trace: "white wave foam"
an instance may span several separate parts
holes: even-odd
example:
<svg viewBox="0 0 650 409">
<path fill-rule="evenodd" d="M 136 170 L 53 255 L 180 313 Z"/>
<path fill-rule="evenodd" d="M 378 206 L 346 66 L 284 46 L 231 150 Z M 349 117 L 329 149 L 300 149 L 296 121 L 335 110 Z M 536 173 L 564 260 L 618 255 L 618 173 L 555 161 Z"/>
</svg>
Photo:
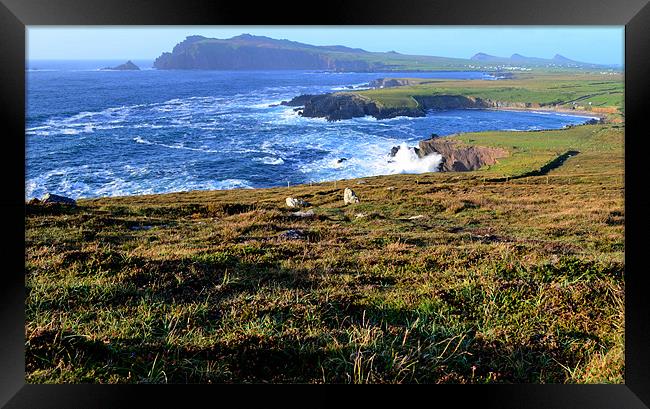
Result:
<svg viewBox="0 0 650 409">
<path fill-rule="evenodd" d="M 427 155 L 422 158 L 418 157 L 413 148 L 409 148 L 407 144 L 403 142 L 400 144 L 400 148 L 394 157 L 390 158 L 387 166 L 391 173 L 418 173 L 435 172 L 437 171 L 442 160 L 442 155 L 436 154 L 431 154 Z"/>
<path fill-rule="evenodd" d="M 132 139 L 137 143 L 159 146 L 172 149 L 177 149 L 195 151 L 207 153 L 220 153 L 220 151 L 216 150 L 201 148 L 196 148 L 185 146 L 181 143 L 179 143 L 172 145 L 165 144 L 153 142 L 140 137 L 137 137 Z"/>
<path fill-rule="evenodd" d="M 279 105 L 284 100 L 280 99 L 276 99 L 272 100 L 268 100 L 254 104 L 248 106 L 251 108 L 261 109 L 270 108 L 272 104 L 273 105 Z"/>
<path fill-rule="evenodd" d="M 264 157 L 260 158 L 255 158 L 251 161 L 258 162 L 269 165 L 279 165 L 284 164 L 284 160 L 281 158 L 268 157 Z"/>
<path fill-rule="evenodd" d="M 160 129 L 164 127 L 162 125 L 148 124 L 135 124 L 137 125 L 132 125 L 131 128 L 139 129 L 143 128 L 152 129 Z"/>
<path fill-rule="evenodd" d="M 84 130 L 80 130 L 67 128 L 60 131 L 59 133 L 65 135 L 74 135 L 81 134 L 83 131 Z"/>
<path fill-rule="evenodd" d="M 368 82 L 363 82 L 365 83 L 361 83 L 346 85 L 336 86 L 331 88 L 331 90 L 335 91 L 356 90 L 366 90 L 371 88 L 369 87 L 368 86 Z"/>
<path fill-rule="evenodd" d="M 294 108 L 285 108 L 280 111 L 276 114 L 275 118 L 270 121 L 273 124 L 288 125 L 293 124 L 297 124 L 306 120 L 302 116 L 298 115 L 299 114 L 292 109 Z"/>
<path fill-rule="evenodd" d="M 140 137 L 136 137 L 132 139 L 137 143 L 145 144 L 149 145 L 153 145 L 154 143 Z"/>
</svg>

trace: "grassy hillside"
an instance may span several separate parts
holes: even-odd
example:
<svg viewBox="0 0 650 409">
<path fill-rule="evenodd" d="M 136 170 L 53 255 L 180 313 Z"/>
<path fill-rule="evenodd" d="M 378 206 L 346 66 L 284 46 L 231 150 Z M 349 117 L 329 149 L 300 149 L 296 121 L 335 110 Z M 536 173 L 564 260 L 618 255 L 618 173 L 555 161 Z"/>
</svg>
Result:
<svg viewBox="0 0 650 409">
<path fill-rule="evenodd" d="M 500 160 L 497 164 L 480 169 L 476 174 L 491 178 L 498 177 L 518 177 L 537 170 L 566 152 L 576 151 L 581 158 L 581 163 L 587 160 L 595 162 L 589 165 L 597 168 L 601 162 L 605 169 L 607 164 L 612 161 L 619 163 L 622 152 L 622 125 L 613 124 L 605 127 L 598 125 L 580 126 L 570 129 L 535 132 L 486 132 L 455 135 L 450 138 L 468 145 L 475 145 L 488 146 L 506 149 L 510 152 L 510 156 Z M 577 168 L 571 171 L 581 173 L 583 165 L 579 164 Z M 616 173 L 623 170 L 616 168 Z"/>
<path fill-rule="evenodd" d="M 509 382 L 624 382 L 624 261 L 623 128 L 615 125 L 594 125 L 549 132 L 490 132 L 456 136 L 465 143 L 504 147 L 513 154 L 490 168 L 474 172 L 386 176 L 284 188 L 195 192 L 81 200 L 78 207 L 26 206 L 26 370 L 28 382 L 442 382 L 480 383 Z M 579 151 L 546 175 L 491 182 L 499 176 L 515 176 L 536 169 L 566 150 Z M 288 196 L 306 199 L 316 215 L 311 218 L 295 217 L 283 202 Z M 343 206 L 343 188 L 352 187 L 362 200 L 360 204 Z"/>
<path fill-rule="evenodd" d="M 451 81 L 445 80 L 409 79 L 418 85 L 359 91 L 355 91 L 356 94 L 362 95 L 387 107 L 414 107 L 418 105 L 413 96 L 445 95 L 460 95 L 500 101 L 528 103 L 542 106 L 549 105 L 571 108 L 575 102 L 578 109 L 613 108 L 613 112 L 622 111 L 624 85 L 621 76 L 587 74 L 566 76 L 558 74 L 518 74 L 516 79 L 499 81 L 481 80 L 472 81 L 462 80 Z"/>
</svg>

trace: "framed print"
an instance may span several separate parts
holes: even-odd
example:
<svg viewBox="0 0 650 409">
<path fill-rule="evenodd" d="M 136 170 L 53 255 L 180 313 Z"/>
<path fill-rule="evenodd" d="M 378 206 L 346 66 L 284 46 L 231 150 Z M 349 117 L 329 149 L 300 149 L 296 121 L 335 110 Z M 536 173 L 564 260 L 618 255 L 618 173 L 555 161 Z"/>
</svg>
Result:
<svg viewBox="0 0 650 409">
<path fill-rule="evenodd" d="M 462 405 L 507 408 L 644 408 L 649 404 L 648 308 L 643 261 L 647 224 L 644 171 L 649 6 L 643 1 L 592 3 L 579 0 L 487 3 L 475 2 L 340 3 L 307 12 L 307 4 L 297 5 L 298 15 L 289 17 L 287 4 L 252 5 L 223 2 L 4 1 L 1 10 L 5 172 L 8 188 L 4 198 L 7 263 L 2 308 L 2 403 L 9 407 L 121 407 L 139 404 L 194 405 L 213 394 L 236 396 L 246 384 L 423 384 L 422 396 L 443 394 Z"/>
</svg>

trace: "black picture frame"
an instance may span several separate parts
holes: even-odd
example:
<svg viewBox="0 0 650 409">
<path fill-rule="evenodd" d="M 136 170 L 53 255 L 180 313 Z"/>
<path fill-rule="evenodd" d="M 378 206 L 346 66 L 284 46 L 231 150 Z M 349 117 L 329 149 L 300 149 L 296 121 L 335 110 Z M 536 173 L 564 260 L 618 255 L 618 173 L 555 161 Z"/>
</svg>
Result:
<svg viewBox="0 0 650 409">
<path fill-rule="evenodd" d="M 435 385 L 408 392 L 409 404 L 415 394 L 433 404 L 451 400 L 454 406 L 513 408 L 648 408 L 650 403 L 650 312 L 643 260 L 649 223 L 650 200 L 646 198 L 644 183 L 648 132 L 644 132 L 645 121 L 650 117 L 647 100 L 650 95 L 650 7 L 647 0 L 504 0 L 497 2 L 461 0 L 333 1 L 325 3 L 251 2 L 181 0 L 83 0 L 0 0 L 0 52 L 2 155 L 3 186 L 0 203 L 4 239 L 0 294 L 0 404 L 8 408 L 83 408 L 149 406 L 198 406 L 204 398 L 213 404 L 225 403 L 225 395 L 238 398 L 241 405 L 260 398 L 267 404 L 276 397 L 286 404 L 312 405 L 316 396 L 318 403 L 350 404 L 342 395 L 321 392 L 301 402 L 287 390 L 268 389 L 260 393 L 247 392 L 242 386 L 215 389 L 209 385 L 25 385 L 24 354 L 24 258 L 25 70 L 25 27 L 31 25 L 616 25 L 625 25 L 625 244 L 626 322 L 625 349 L 625 385 Z M 385 390 L 367 389 L 357 396 L 369 405 L 372 399 L 385 396 Z M 391 394 L 402 395 L 404 390 L 393 390 Z"/>
</svg>

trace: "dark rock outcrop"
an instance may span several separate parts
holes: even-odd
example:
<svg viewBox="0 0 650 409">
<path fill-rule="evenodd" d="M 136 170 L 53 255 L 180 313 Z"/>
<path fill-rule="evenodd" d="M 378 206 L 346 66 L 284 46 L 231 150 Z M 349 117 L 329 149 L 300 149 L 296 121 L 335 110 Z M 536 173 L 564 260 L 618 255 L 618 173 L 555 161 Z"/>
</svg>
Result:
<svg viewBox="0 0 650 409">
<path fill-rule="evenodd" d="M 387 108 L 379 105 L 368 98 L 352 93 L 332 93 L 334 94 L 312 95 L 302 95 L 295 98 L 290 101 L 282 102 L 282 105 L 293 106 L 305 106 L 299 114 L 306 117 L 321 117 L 331 121 L 361 117 L 368 115 L 372 116 L 378 119 L 383 119 L 401 116 L 419 117 L 427 115 L 425 111 L 419 108 L 402 107 L 392 108 Z"/>
<path fill-rule="evenodd" d="M 375 103 L 368 99 L 351 93 L 342 93 L 340 94 L 328 94 L 315 96 L 306 101 L 302 113 L 304 117 L 324 117 L 330 121 L 345 119 L 349 119 L 369 115 L 375 116 L 379 114 L 379 109 Z"/>
<path fill-rule="evenodd" d="M 130 60 L 125 63 L 114 67 L 106 67 L 102 69 L 105 70 L 114 70 L 123 71 L 136 70 L 140 70 L 140 68 L 131 61 Z"/>
<path fill-rule="evenodd" d="M 307 235 L 305 231 L 297 229 L 293 229 L 286 231 L 279 235 L 280 238 L 291 240 L 301 240 L 307 238 Z"/>
<path fill-rule="evenodd" d="M 532 104 L 520 103 L 508 103 L 458 95 L 412 96 L 417 103 L 416 107 L 385 107 L 367 97 L 353 93 L 342 92 L 320 95 L 300 95 L 289 101 L 283 101 L 281 105 L 292 106 L 305 106 L 300 115 L 307 117 L 322 117 L 332 121 L 347 119 L 369 115 L 379 119 L 393 118 L 398 116 L 419 117 L 425 116 L 428 110 L 437 109 L 491 108 L 498 107 L 530 107 Z"/>
<path fill-rule="evenodd" d="M 295 97 L 289 101 L 283 101 L 279 104 L 285 106 L 291 106 L 295 107 L 299 106 L 301 107 L 305 105 L 310 100 L 319 95 L 304 94 L 296 97 Z"/>
<path fill-rule="evenodd" d="M 73 199 L 63 196 L 53 194 L 49 193 L 46 193 L 43 197 L 41 202 L 44 204 L 62 204 L 74 206 L 76 205 L 76 201 Z"/>
</svg>

